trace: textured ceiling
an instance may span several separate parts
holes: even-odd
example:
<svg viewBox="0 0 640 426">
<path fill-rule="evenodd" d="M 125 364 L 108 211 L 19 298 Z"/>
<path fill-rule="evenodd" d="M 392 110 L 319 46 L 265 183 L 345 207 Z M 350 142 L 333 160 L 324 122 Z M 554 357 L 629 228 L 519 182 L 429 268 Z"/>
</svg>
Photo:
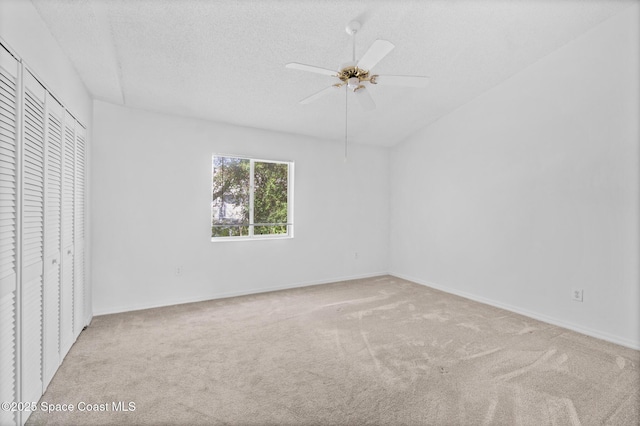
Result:
<svg viewBox="0 0 640 426">
<path fill-rule="evenodd" d="M 285 63 L 298 62 L 334 69 L 351 58 L 350 36 L 343 30 L 349 21 L 357 18 L 363 25 L 356 38 L 356 57 L 360 57 L 375 39 L 387 39 L 397 47 L 374 68 L 376 74 L 411 74 L 431 76 L 429 87 L 422 89 L 377 86 L 369 88 L 378 108 L 367 112 L 349 100 L 349 137 L 350 141 L 389 147 L 477 96 L 629 6 L 633 1 L 548 0 L 428 1 L 346 1 L 342 0 L 304 1 L 108 0 L 32 0 L 51 32 L 68 55 L 94 98 L 134 107 L 253 127 L 339 140 L 344 139 L 345 93 L 338 90 L 308 105 L 300 105 L 298 101 L 334 83 L 331 77 L 284 68 Z"/>
</svg>

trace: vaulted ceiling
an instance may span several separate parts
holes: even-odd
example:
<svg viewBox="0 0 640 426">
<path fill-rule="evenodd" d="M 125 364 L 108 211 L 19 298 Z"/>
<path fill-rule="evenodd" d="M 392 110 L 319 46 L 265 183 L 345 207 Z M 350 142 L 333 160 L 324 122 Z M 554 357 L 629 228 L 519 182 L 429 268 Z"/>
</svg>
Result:
<svg viewBox="0 0 640 426">
<path fill-rule="evenodd" d="M 350 38 L 344 27 L 355 18 L 363 25 L 356 37 L 356 57 L 360 57 L 376 39 L 388 40 L 396 46 L 375 68 L 376 74 L 410 74 L 430 76 L 428 87 L 416 89 L 378 85 L 368 88 L 378 107 L 373 111 L 364 111 L 352 99 L 348 99 L 349 139 L 355 142 L 389 147 L 457 108 L 628 7 L 634 0 L 580 1 L 576 0 L 358 1 L 332 0 L 303 1 L 171 0 L 32 0 L 38 11 L 77 70 L 93 98 L 133 107 L 252 127 L 337 140 L 344 138 L 345 92 L 341 89 L 305 106 L 297 102 L 335 82 L 332 77 L 284 68 L 286 63 L 299 62 L 336 70 L 351 58 Z"/>
</svg>

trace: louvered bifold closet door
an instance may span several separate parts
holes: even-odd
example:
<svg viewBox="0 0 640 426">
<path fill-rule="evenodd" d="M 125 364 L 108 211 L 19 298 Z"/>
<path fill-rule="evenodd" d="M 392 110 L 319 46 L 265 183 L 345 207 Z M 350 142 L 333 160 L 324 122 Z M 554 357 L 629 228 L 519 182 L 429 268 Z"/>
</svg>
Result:
<svg viewBox="0 0 640 426">
<path fill-rule="evenodd" d="M 46 128 L 46 154 L 45 205 L 44 292 L 43 356 L 44 366 L 43 370 L 44 390 L 48 385 L 60 364 L 60 296 L 61 274 L 61 200 L 63 123 L 64 111 L 62 106 L 51 95 L 47 93 L 46 106 L 47 123 Z"/>
<path fill-rule="evenodd" d="M 16 361 L 17 331 L 16 324 L 17 302 L 17 210 L 18 206 L 17 169 L 18 146 L 17 141 L 17 111 L 18 93 L 17 89 L 18 61 L 0 45 L 0 402 L 16 401 Z M 13 425 L 16 421 L 15 412 L 0 410 L 0 425 Z"/>
<path fill-rule="evenodd" d="M 21 366 L 21 396 L 23 401 L 38 401 L 42 393 L 42 318 L 44 247 L 44 137 L 45 115 L 44 111 L 45 89 L 26 69 L 23 74 L 24 81 L 22 167 L 21 240 Z"/>
<path fill-rule="evenodd" d="M 74 269 L 74 331 L 76 338 L 80 333 L 85 324 L 84 311 L 85 302 L 84 297 L 85 274 L 84 253 L 85 221 L 85 152 L 86 148 L 85 143 L 85 129 L 76 121 L 75 156 L 75 168 L 74 217 L 74 246 L 75 244 L 74 257 L 75 262 Z"/>
<path fill-rule="evenodd" d="M 61 359 L 64 357 L 75 340 L 73 319 L 74 309 L 74 296 L 73 292 L 74 272 L 74 192 L 75 178 L 74 174 L 75 166 L 75 120 L 69 113 L 65 111 L 62 150 L 62 184 L 61 189 L 62 193 L 61 202 L 62 245 L 61 298 L 60 302 L 61 314 L 60 320 L 61 352 Z"/>
</svg>

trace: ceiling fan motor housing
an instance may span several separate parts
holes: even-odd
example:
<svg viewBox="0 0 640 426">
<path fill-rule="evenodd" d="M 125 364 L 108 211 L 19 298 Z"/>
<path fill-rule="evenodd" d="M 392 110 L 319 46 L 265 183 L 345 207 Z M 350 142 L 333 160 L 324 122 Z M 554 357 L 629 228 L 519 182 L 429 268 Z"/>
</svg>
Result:
<svg viewBox="0 0 640 426">
<path fill-rule="evenodd" d="M 364 86 L 359 83 L 366 81 L 370 81 L 369 72 L 366 70 L 361 69 L 354 65 L 347 65 L 338 71 L 337 77 L 352 90 L 355 91 Z"/>
</svg>

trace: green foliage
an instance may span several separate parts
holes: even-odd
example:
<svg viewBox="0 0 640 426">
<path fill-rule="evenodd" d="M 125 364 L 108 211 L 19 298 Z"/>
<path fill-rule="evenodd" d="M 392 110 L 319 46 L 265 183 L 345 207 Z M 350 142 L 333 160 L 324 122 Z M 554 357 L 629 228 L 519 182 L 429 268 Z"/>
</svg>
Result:
<svg viewBox="0 0 640 426">
<path fill-rule="evenodd" d="M 212 221 L 212 237 L 219 237 L 248 235 L 249 213 L 249 183 L 250 161 L 246 159 L 214 156 L 214 162 L 213 187 L 212 200 L 218 215 L 214 214 Z M 225 212 L 227 206 L 235 207 L 234 212 Z"/>
<path fill-rule="evenodd" d="M 287 223 L 288 199 L 287 201 L 288 185 L 288 164 L 276 163 L 255 162 L 254 171 L 254 219 L 255 223 Z M 254 234 L 281 234 L 287 232 L 287 225 L 278 225 L 276 226 L 256 226 L 254 230 Z"/>
<path fill-rule="evenodd" d="M 212 237 L 220 237 L 241 236 L 248 236 L 248 226 L 212 226 Z"/>
<path fill-rule="evenodd" d="M 245 236 L 249 234 L 249 202 L 250 160 L 230 157 L 216 157 L 214 159 L 213 189 L 212 196 L 213 215 L 212 220 L 212 237 Z M 254 161 L 254 222 L 260 224 L 279 224 L 271 225 L 254 226 L 254 235 L 287 233 L 288 193 L 288 164 L 278 163 L 260 162 Z"/>
</svg>

